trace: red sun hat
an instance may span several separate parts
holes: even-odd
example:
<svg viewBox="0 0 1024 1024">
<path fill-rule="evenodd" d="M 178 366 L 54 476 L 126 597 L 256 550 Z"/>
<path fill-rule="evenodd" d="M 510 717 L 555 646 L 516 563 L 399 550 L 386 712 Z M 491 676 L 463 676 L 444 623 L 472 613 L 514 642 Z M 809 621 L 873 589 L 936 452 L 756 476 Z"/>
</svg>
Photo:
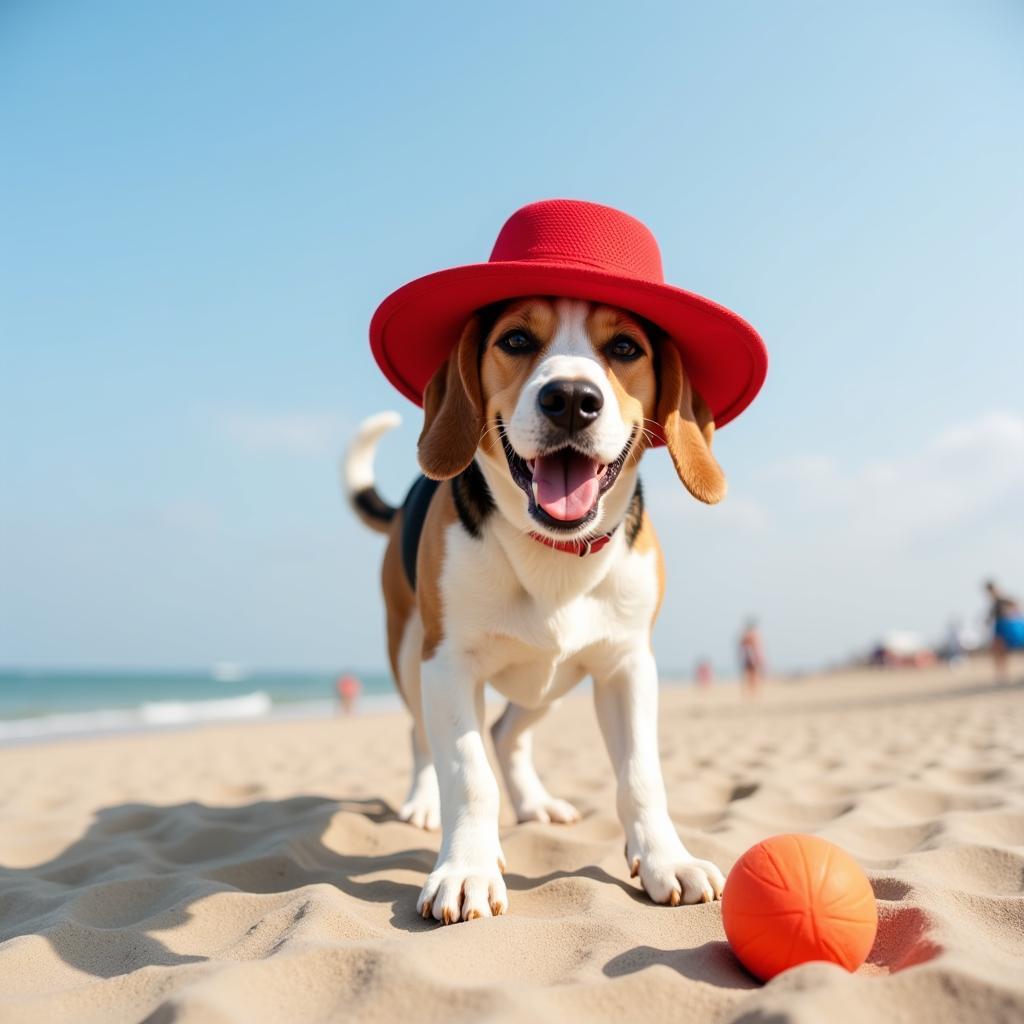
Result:
<svg viewBox="0 0 1024 1024">
<path fill-rule="evenodd" d="M 533 295 L 577 298 L 619 306 L 656 324 L 678 346 L 686 372 L 713 413 L 717 428 L 732 420 L 750 404 L 762 386 L 767 370 L 767 351 L 758 333 L 742 317 L 706 298 L 665 283 L 658 244 L 650 230 L 638 220 L 616 209 L 583 201 L 556 199 L 532 203 L 516 211 L 501 229 L 488 262 L 442 270 L 414 280 L 389 295 L 376 310 L 370 325 L 371 350 L 385 376 L 402 394 L 420 406 L 425 385 L 457 343 L 467 319 L 479 309 L 497 301 Z"/>
</svg>

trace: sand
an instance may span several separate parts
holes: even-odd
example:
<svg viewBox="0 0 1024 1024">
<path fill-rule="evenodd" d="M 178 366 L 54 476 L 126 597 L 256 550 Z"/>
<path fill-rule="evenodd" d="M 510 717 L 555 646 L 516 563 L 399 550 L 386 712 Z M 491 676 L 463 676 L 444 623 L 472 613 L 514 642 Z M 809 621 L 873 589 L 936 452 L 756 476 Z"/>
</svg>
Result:
<svg viewBox="0 0 1024 1024">
<path fill-rule="evenodd" d="M 661 718 L 664 766 L 674 818 L 690 851 L 727 869 L 746 848 L 767 835 L 787 831 L 815 832 L 845 847 L 867 871 L 878 899 L 881 930 L 868 962 L 854 976 L 826 963 L 806 964 L 763 986 L 742 971 L 724 940 L 720 904 L 668 909 L 651 905 L 627 875 L 609 768 L 587 696 L 570 698 L 540 727 L 537 764 L 550 789 L 582 809 L 582 823 L 562 826 L 502 823 L 512 911 L 505 917 L 443 927 L 420 921 L 413 905 L 439 839 L 395 820 L 408 771 L 407 724 L 401 713 L 332 721 L 250 724 L 12 748 L 0 751 L 0 1021 L 104 1022 L 420 1021 L 740 1021 L 763 1024 L 785 1021 L 1024 1021 L 1024 686 L 993 687 L 985 665 L 949 672 L 858 674 L 772 686 L 756 705 L 742 703 L 736 691 L 664 691 Z"/>
</svg>

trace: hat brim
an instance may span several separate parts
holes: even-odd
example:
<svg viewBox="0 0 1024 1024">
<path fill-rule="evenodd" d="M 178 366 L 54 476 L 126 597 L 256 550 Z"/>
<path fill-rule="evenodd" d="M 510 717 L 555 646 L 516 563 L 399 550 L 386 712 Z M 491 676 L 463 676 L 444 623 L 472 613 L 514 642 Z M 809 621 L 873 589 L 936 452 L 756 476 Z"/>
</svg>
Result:
<svg viewBox="0 0 1024 1024">
<path fill-rule="evenodd" d="M 597 269 L 531 261 L 526 262 L 491 262 L 442 270 L 410 282 L 389 295 L 378 308 L 370 324 L 371 349 L 386 378 L 406 397 L 420 406 L 426 384 L 454 347 L 470 314 L 494 302 L 533 295 L 551 295 L 600 302 L 626 309 L 656 324 L 678 345 L 684 366 L 694 386 L 714 414 L 716 429 L 731 421 L 749 405 L 762 386 L 767 370 L 767 349 L 757 332 L 740 316 L 710 300 L 674 286 L 614 275 Z"/>
</svg>

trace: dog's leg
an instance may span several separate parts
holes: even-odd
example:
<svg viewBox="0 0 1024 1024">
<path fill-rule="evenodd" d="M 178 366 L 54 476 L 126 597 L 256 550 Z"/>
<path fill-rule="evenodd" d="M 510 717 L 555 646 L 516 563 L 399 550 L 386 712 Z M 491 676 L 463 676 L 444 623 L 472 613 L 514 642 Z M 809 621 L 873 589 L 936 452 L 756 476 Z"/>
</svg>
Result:
<svg viewBox="0 0 1024 1024">
<path fill-rule="evenodd" d="M 715 864 L 692 857 L 680 840 L 668 812 L 658 750 L 657 721 L 657 670 L 653 655 L 646 646 L 629 652 L 600 678 L 595 674 L 595 701 L 600 725 L 616 772 L 618 813 L 626 831 L 626 858 L 633 876 L 639 875 L 642 886 L 654 902 L 671 904 L 707 902 L 720 897 L 725 881 Z"/>
<path fill-rule="evenodd" d="M 399 652 L 398 663 L 400 675 L 400 687 L 413 717 L 412 741 L 413 775 L 408 794 L 399 812 L 400 819 L 420 828 L 434 830 L 440 826 L 440 805 L 437 779 L 426 733 L 421 695 L 420 656 L 423 632 L 419 614 L 414 611 L 407 626 Z"/>
<path fill-rule="evenodd" d="M 413 776 L 408 794 L 399 812 L 399 818 L 415 826 L 429 830 L 436 830 L 440 824 L 440 803 L 436 771 L 432 760 L 424 726 L 421 719 L 414 723 L 412 730 Z"/>
<path fill-rule="evenodd" d="M 533 821 L 567 823 L 578 821 L 580 816 L 575 807 L 566 801 L 553 797 L 547 790 L 536 773 L 533 761 L 532 727 L 550 710 L 551 705 L 528 709 L 510 702 L 500 717 L 492 726 L 491 733 L 498 761 L 519 822 Z"/>
<path fill-rule="evenodd" d="M 499 793 L 497 782 L 488 762 L 481 732 L 483 717 L 483 681 L 475 677 L 472 665 L 467 660 L 441 648 L 422 667 L 423 702 L 430 745 L 435 759 L 441 799 L 442 842 L 437 861 L 419 896 L 417 907 L 422 916 L 449 923 L 505 913 L 509 901 L 502 873 L 505 867 L 498 834 Z"/>
</svg>

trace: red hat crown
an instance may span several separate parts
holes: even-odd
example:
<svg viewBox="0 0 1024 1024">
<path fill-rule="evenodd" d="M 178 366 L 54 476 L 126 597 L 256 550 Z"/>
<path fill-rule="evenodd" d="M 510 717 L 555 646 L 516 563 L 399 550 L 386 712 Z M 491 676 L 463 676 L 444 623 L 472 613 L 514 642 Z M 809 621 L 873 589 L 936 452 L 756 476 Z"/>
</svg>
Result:
<svg viewBox="0 0 1024 1024">
<path fill-rule="evenodd" d="M 628 214 L 606 206 L 578 200 L 554 199 L 532 203 L 515 212 L 503 225 L 488 262 L 448 268 L 411 281 L 386 297 L 374 314 L 370 328 L 372 352 L 386 375 L 402 394 L 421 405 L 426 385 L 452 351 L 470 316 L 495 302 L 533 295 L 559 296 L 601 303 L 628 310 L 658 326 L 678 349 L 694 387 L 713 413 L 717 428 L 730 421 L 754 399 L 765 377 L 768 359 L 763 342 L 751 326 L 736 314 L 703 297 L 665 283 L 658 244 L 647 226 Z"/>
<path fill-rule="evenodd" d="M 570 264 L 656 283 L 664 283 L 660 251 L 654 236 L 642 222 L 624 212 L 602 205 L 576 200 L 557 199 L 532 203 L 518 210 L 506 221 L 499 234 L 490 257 L 490 262 L 524 262 Z"/>
</svg>

